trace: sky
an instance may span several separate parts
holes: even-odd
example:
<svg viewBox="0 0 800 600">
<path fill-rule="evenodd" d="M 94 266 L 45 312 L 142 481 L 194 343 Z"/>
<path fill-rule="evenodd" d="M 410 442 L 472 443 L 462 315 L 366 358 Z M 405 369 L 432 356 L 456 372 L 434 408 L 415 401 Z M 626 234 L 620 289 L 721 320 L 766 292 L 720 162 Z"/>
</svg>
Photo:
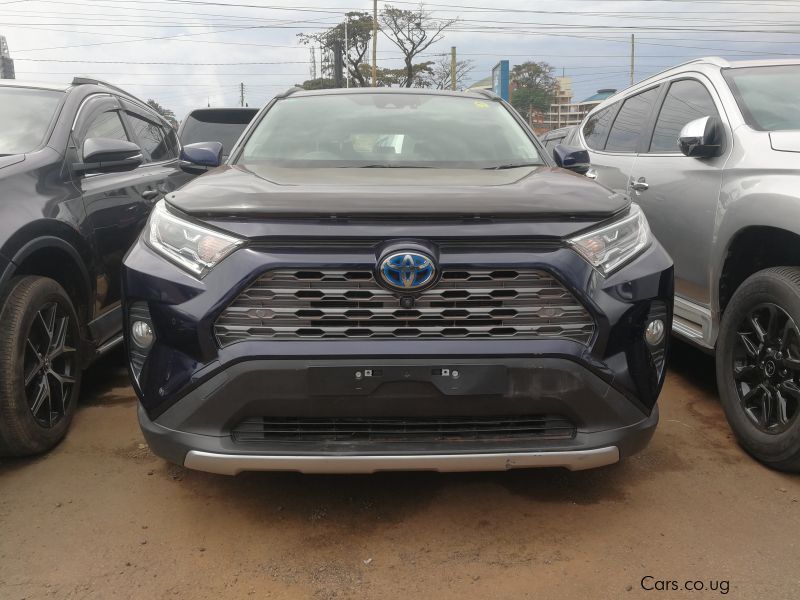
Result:
<svg viewBox="0 0 800 600">
<path fill-rule="evenodd" d="M 86 75 L 109 81 L 144 99 L 153 99 L 173 110 L 179 119 L 193 108 L 204 106 L 232 106 L 240 104 L 240 83 L 244 83 L 246 103 L 262 107 L 273 95 L 309 78 L 311 63 L 309 48 L 300 44 L 296 34 L 319 32 L 341 21 L 346 11 L 372 11 L 372 0 L 0 0 L 0 34 L 7 38 L 19 80 L 68 83 L 74 75 Z M 498 60 L 509 59 L 512 65 L 530 60 L 544 61 L 572 79 L 575 100 L 581 100 L 601 88 L 624 89 L 630 82 L 630 34 L 635 34 L 635 81 L 679 63 L 703 56 L 720 56 L 732 60 L 800 56 L 800 0 L 619 0 L 612 2 L 593 0 L 436 0 L 423 5 L 437 19 L 458 19 L 439 42 L 429 48 L 419 60 L 436 60 L 456 45 L 458 58 L 474 61 L 470 82 L 487 77 Z M 382 33 L 378 38 L 378 66 L 399 67 L 401 54 Z M 417 8 L 420 2 L 378 0 L 379 9 L 388 5 L 408 9 Z"/>
</svg>

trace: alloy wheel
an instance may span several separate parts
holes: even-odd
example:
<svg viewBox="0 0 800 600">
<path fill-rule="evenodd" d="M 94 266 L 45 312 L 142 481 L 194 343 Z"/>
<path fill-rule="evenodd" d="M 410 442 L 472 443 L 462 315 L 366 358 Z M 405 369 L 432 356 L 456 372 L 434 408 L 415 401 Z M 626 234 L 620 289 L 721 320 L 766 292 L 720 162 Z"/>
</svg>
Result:
<svg viewBox="0 0 800 600">
<path fill-rule="evenodd" d="M 23 367 L 25 392 L 29 407 L 34 418 L 41 427 L 51 428 L 64 418 L 71 403 L 76 371 L 76 349 L 71 345 L 73 338 L 69 315 L 60 304 L 53 302 L 42 307 L 35 316 L 27 337 Z"/>
<path fill-rule="evenodd" d="M 733 376 L 741 408 L 755 427 L 762 432 L 770 434 L 780 434 L 790 426 L 800 413 L 800 344 L 800 331 L 792 318 L 777 304 L 765 303 L 757 306 L 749 312 L 739 325 L 733 352 Z"/>
</svg>

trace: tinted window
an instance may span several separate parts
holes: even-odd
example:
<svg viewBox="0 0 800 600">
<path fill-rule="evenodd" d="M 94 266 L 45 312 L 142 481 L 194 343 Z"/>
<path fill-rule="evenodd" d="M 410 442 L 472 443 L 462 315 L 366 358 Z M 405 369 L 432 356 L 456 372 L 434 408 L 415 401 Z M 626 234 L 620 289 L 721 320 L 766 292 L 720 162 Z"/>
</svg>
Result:
<svg viewBox="0 0 800 600">
<path fill-rule="evenodd" d="M 615 103 L 607 108 L 596 113 L 589 118 L 583 128 L 584 137 L 589 148 L 597 150 L 603 150 L 614 113 L 619 105 Z"/>
<path fill-rule="evenodd" d="M 90 122 L 84 135 L 84 139 L 95 138 L 107 138 L 123 140 L 129 140 L 124 128 L 121 118 L 116 110 L 111 110 L 99 114 Z"/>
<path fill-rule="evenodd" d="M 681 130 L 688 122 L 707 116 L 717 116 L 717 110 L 711 97 L 704 85 L 695 80 L 681 80 L 671 84 L 668 92 L 658 117 L 650 147 L 650 152 L 678 152 L 677 141 Z"/>
<path fill-rule="evenodd" d="M 61 100 L 64 96 L 63 92 L 12 87 L 0 87 L 0 155 L 26 153 L 38 148 L 43 142 L 49 125 Z"/>
<path fill-rule="evenodd" d="M 609 135 L 605 150 L 611 152 L 636 152 L 641 134 L 645 127 L 658 93 L 658 89 L 654 88 L 647 91 L 628 98 L 624 103 L 614 122 Z"/>
<path fill-rule="evenodd" d="M 134 134 L 143 150 L 149 154 L 152 160 L 156 162 L 165 160 L 175 157 L 165 137 L 165 131 L 162 126 L 153 122 L 140 117 L 138 115 L 128 112 L 128 116 L 134 132 Z"/>
<path fill-rule="evenodd" d="M 494 168 L 507 165 L 542 164 L 534 143 L 505 106 L 489 99 L 414 93 L 386 93 L 346 93 L 312 96 L 292 96 L 278 101 L 266 114 L 246 142 L 239 162 L 268 161 L 288 167 L 404 167 L 417 166 L 435 168 Z"/>
<path fill-rule="evenodd" d="M 178 157 L 180 150 L 180 146 L 178 140 L 177 133 L 173 127 L 168 127 L 164 129 L 165 133 L 165 137 L 171 156 Z"/>
<path fill-rule="evenodd" d="M 193 112 L 185 119 L 181 131 L 181 142 L 185 145 L 200 142 L 218 141 L 223 144 L 223 153 L 227 156 L 246 127 L 255 115 L 258 110 L 234 110 L 215 109 L 211 110 L 198 110 Z"/>
<path fill-rule="evenodd" d="M 723 73 L 731 88 L 746 121 L 751 128 L 763 131 L 790 130 L 800 130 L 800 65 L 785 65 L 728 69 L 724 69 Z"/>
</svg>

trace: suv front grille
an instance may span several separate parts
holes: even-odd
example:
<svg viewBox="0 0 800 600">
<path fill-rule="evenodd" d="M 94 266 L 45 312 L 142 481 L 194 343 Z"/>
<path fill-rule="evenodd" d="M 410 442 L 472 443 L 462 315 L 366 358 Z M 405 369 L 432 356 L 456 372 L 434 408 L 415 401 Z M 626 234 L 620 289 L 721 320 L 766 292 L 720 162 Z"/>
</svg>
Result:
<svg viewBox="0 0 800 600">
<path fill-rule="evenodd" d="M 241 443 L 266 442 L 357 442 L 362 441 L 385 442 L 510 441 L 522 439 L 569 439 L 575 436 L 575 425 L 561 416 L 547 415 L 524 416 L 452 417 L 336 418 L 278 418 L 272 417 L 250 418 L 239 423 L 231 432 L 232 440 Z"/>
<path fill-rule="evenodd" d="M 538 270 L 494 270 L 444 271 L 439 282 L 417 295 L 413 308 L 402 308 L 399 296 L 379 285 L 369 270 L 292 270 L 271 270 L 260 277 L 219 315 L 214 327 L 218 343 L 223 346 L 243 340 L 374 338 L 563 338 L 589 343 L 594 330 L 594 323 L 588 312 L 561 283 L 545 272 Z"/>
</svg>

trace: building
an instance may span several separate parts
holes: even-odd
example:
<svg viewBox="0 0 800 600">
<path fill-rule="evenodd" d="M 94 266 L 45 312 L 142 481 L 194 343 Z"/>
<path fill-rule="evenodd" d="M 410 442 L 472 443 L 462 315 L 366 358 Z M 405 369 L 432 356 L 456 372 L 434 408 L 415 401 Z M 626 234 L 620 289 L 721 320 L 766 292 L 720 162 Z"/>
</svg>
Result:
<svg viewBox="0 0 800 600">
<path fill-rule="evenodd" d="M 10 55 L 8 45 L 4 36 L 0 36 L 0 79 L 14 79 L 15 75 L 14 62 Z"/>
<path fill-rule="evenodd" d="M 475 82 L 470 86 L 468 87 L 466 91 L 479 90 L 487 90 L 491 91 L 493 87 L 493 78 L 490 74 L 490 76 Z"/>
<path fill-rule="evenodd" d="M 558 77 L 559 88 L 549 111 L 545 114 L 542 126 L 547 131 L 564 127 L 578 125 L 591 110 L 607 98 L 616 93 L 616 89 L 600 89 L 596 94 L 579 102 L 572 102 L 572 92 L 571 79 L 567 77 Z"/>
</svg>

